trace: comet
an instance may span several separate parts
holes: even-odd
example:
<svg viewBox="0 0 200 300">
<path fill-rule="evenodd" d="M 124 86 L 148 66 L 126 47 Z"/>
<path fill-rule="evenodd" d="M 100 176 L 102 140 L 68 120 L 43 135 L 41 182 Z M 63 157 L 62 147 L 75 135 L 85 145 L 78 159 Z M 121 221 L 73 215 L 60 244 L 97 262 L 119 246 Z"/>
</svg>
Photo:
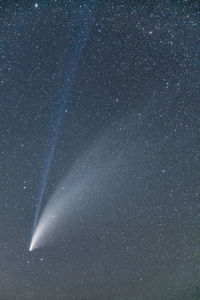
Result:
<svg viewBox="0 0 200 300">
<path fill-rule="evenodd" d="M 40 216 L 30 244 L 29 251 L 32 251 L 54 243 L 56 239 L 59 239 L 67 229 L 69 231 L 74 230 L 74 215 L 82 215 L 86 212 L 87 214 L 87 205 L 98 198 L 98 192 L 103 190 L 104 185 L 109 185 L 109 193 L 112 189 L 113 196 L 117 190 L 112 180 L 119 172 L 121 168 L 120 165 L 123 160 L 121 150 L 117 148 L 115 143 L 112 142 L 113 131 L 111 134 L 107 134 L 94 143 L 89 150 L 82 154 L 69 171 L 67 175 L 57 187 L 54 193 L 49 198 Z M 107 154 L 112 152 L 112 158 Z M 114 147 L 113 151 L 109 152 L 112 147 Z"/>
</svg>

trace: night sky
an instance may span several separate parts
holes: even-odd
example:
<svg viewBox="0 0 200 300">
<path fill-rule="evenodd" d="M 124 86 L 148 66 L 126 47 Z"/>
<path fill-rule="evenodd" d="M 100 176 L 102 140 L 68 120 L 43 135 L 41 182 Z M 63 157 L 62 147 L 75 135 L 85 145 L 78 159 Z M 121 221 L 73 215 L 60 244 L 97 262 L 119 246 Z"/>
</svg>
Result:
<svg viewBox="0 0 200 300">
<path fill-rule="evenodd" d="M 200 3 L 194 0 L 128 1 L 101 0 L 69 1 L 54 0 L 28 1 L 2 0 L 0 4 L 0 228 L 0 300 L 25 299 L 110 300 L 198 300 L 200 296 L 200 90 Z M 45 212 L 49 209 L 56 222 L 48 225 L 35 250 L 29 251 L 34 221 L 47 223 Z"/>
</svg>

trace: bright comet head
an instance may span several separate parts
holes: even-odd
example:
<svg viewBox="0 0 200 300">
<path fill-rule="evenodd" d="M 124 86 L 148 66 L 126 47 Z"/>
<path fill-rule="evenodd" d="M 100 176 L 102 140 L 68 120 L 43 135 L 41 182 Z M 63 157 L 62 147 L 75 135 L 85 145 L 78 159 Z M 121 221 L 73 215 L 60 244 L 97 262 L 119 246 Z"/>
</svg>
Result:
<svg viewBox="0 0 200 300">
<path fill-rule="evenodd" d="M 32 241 L 29 248 L 30 253 L 32 250 Z"/>
</svg>

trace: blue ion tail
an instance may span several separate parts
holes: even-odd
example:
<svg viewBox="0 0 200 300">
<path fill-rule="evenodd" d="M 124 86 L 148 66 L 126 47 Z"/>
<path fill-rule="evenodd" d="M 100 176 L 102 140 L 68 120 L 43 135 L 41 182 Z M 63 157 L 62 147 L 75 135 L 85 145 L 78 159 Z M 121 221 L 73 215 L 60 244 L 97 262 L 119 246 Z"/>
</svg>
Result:
<svg viewBox="0 0 200 300">
<path fill-rule="evenodd" d="M 77 20 L 79 27 L 79 31 L 72 50 L 73 55 L 69 58 L 70 62 L 67 66 L 66 83 L 66 87 L 63 92 L 60 101 L 58 113 L 55 122 L 53 126 L 53 134 L 49 143 L 50 146 L 46 156 L 46 160 L 44 166 L 44 170 L 42 175 L 41 186 L 38 197 L 38 201 L 36 209 L 32 231 L 31 237 L 31 241 L 37 226 L 41 208 L 42 203 L 47 184 L 50 171 L 53 160 L 56 147 L 58 140 L 59 135 L 66 110 L 67 106 L 67 102 L 70 94 L 77 68 L 82 52 L 86 44 L 89 37 L 93 22 L 97 4 L 92 1 L 89 1 L 84 3 L 80 8 L 78 20 Z"/>
</svg>

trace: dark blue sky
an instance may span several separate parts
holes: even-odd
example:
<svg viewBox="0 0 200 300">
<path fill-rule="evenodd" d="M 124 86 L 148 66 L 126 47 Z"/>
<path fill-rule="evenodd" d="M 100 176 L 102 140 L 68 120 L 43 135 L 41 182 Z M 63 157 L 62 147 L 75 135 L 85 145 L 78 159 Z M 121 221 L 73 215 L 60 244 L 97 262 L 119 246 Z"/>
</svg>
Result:
<svg viewBox="0 0 200 300">
<path fill-rule="evenodd" d="M 199 139 L 200 93 L 199 77 L 200 57 L 199 45 L 200 37 L 200 13 L 198 1 L 58 1 L 0 1 L 0 8 L 0 181 L 1 185 L 0 220 L 0 299 L 70 299 L 83 300 L 90 299 L 127 300 L 131 299 L 195 300 L 199 299 L 199 265 L 200 235 L 199 202 L 200 190 L 199 181 L 200 143 Z M 58 229 L 56 240 L 32 252 L 28 251 L 38 198 L 44 179 L 44 172 L 53 144 L 55 149 L 44 196 L 42 202 L 42 212 L 62 180 L 69 177 L 65 187 L 69 193 L 74 183 L 84 182 L 82 191 L 72 203 L 70 213 L 66 214 L 65 224 Z M 60 107 L 63 115 L 58 132 L 54 130 Z M 66 94 L 69 84 L 68 78 L 74 79 L 70 93 Z M 58 133 L 58 139 L 55 143 L 54 135 Z M 77 61 L 77 52 L 81 55 Z M 66 107 L 61 105 L 66 101 Z"/>
</svg>

